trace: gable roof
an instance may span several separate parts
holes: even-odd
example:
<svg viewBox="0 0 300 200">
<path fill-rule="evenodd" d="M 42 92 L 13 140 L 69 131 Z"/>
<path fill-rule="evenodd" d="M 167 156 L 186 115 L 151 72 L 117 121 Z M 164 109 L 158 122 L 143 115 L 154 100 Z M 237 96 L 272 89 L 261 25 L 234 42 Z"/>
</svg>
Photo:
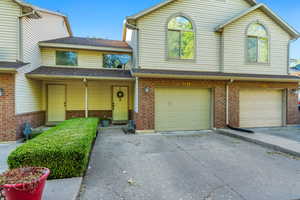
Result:
<svg viewBox="0 0 300 200">
<path fill-rule="evenodd" d="M 16 62 L 12 62 L 0 61 L 0 73 L 1 71 L 4 72 L 2 71 L 9 72 L 17 72 L 17 68 L 18 69 L 30 63 L 25 63 L 17 61 Z"/>
<path fill-rule="evenodd" d="M 63 17 L 64 20 L 66 24 L 69 33 L 72 37 L 72 33 L 71 26 L 69 22 L 69 20 L 67 16 L 61 13 L 49 10 L 42 8 L 39 7 L 28 3 L 26 3 L 21 0 L 13 0 L 13 2 L 14 2 L 20 6 L 26 11 L 24 12 L 32 12 L 37 16 L 35 17 L 41 18 L 42 16 L 37 12 L 42 12 L 58 16 Z"/>
<path fill-rule="evenodd" d="M 111 40 L 94 38 L 74 37 L 63 37 L 65 38 L 60 38 L 51 40 L 43 41 L 39 42 L 39 45 L 43 47 L 49 47 L 68 48 L 81 49 L 102 50 L 107 50 L 125 52 L 132 52 L 132 48 L 129 46 L 127 42 L 123 41 L 115 40 Z"/>
<path fill-rule="evenodd" d="M 298 38 L 300 37 L 300 33 L 291 26 L 275 13 L 267 6 L 265 4 L 261 3 L 248 9 L 234 17 L 228 20 L 224 23 L 218 26 L 215 30 L 218 32 L 222 32 L 224 28 L 225 27 L 230 24 L 245 16 L 255 10 L 260 9 L 271 18 L 280 26 L 286 31 L 294 38 Z"/>
<path fill-rule="evenodd" d="M 177 0 L 166 0 L 162 2 L 153 6 L 138 13 L 127 17 L 126 19 L 130 19 L 135 20 L 150 13 L 167 5 Z M 244 0 L 246 1 L 252 6 L 256 5 L 257 4 L 256 0 Z"/>
</svg>

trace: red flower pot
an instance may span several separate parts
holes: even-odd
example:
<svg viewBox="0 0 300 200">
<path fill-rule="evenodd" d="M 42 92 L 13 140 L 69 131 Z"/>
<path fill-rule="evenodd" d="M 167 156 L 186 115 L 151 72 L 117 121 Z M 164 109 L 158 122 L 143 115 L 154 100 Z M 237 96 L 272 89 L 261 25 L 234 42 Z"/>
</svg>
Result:
<svg viewBox="0 0 300 200">
<path fill-rule="evenodd" d="M 28 186 L 28 190 L 26 190 L 26 186 L 30 184 L 23 184 L 5 185 L 1 186 L 3 189 L 6 200 L 41 200 L 46 181 L 50 173 L 50 170 L 46 168 L 45 167 L 45 172 L 43 176 L 41 176 L 35 188 L 33 189 L 29 187 Z"/>
</svg>

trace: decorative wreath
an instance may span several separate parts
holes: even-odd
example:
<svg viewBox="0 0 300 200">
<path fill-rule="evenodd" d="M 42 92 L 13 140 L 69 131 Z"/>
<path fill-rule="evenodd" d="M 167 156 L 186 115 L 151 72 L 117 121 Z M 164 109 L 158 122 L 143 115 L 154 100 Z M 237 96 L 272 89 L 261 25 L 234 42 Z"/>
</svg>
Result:
<svg viewBox="0 0 300 200">
<path fill-rule="evenodd" d="M 124 92 L 120 91 L 118 92 L 117 93 L 117 97 L 119 98 L 123 98 L 124 96 Z"/>
</svg>

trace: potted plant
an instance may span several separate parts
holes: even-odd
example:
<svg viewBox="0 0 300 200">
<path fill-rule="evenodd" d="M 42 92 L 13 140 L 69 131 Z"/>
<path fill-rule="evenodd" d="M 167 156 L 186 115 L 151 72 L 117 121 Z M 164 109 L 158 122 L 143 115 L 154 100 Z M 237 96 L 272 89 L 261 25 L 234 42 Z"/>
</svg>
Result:
<svg viewBox="0 0 300 200">
<path fill-rule="evenodd" d="M 41 200 L 45 184 L 48 177 L 50 173 L 50 170 L 46 168 L 34 167 L 26 167 L 24 168 L 12 169 L 0 175 L 0 191 L 2 190 L 3 195 L 5 196 L 6 200 Z"/>
<path fill-rule="evenodd" d="M 109 127 L 110 125 L 111 120 L 105 116 L 101 119 L 101 126 L 104 127 Z"/>
</svg>

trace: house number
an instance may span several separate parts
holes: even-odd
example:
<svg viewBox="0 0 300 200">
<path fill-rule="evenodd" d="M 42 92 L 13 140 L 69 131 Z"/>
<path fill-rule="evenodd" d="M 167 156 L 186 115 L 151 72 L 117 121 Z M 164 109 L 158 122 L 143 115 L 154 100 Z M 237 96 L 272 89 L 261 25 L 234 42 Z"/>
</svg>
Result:
<svg viewBox="0 0 300 200">
<path fill-rule="evenodd" d="M 188 87 L 192 86 L 191 85 L 191 82 L 183 82 L 182 85 Z"/>
</svg>

